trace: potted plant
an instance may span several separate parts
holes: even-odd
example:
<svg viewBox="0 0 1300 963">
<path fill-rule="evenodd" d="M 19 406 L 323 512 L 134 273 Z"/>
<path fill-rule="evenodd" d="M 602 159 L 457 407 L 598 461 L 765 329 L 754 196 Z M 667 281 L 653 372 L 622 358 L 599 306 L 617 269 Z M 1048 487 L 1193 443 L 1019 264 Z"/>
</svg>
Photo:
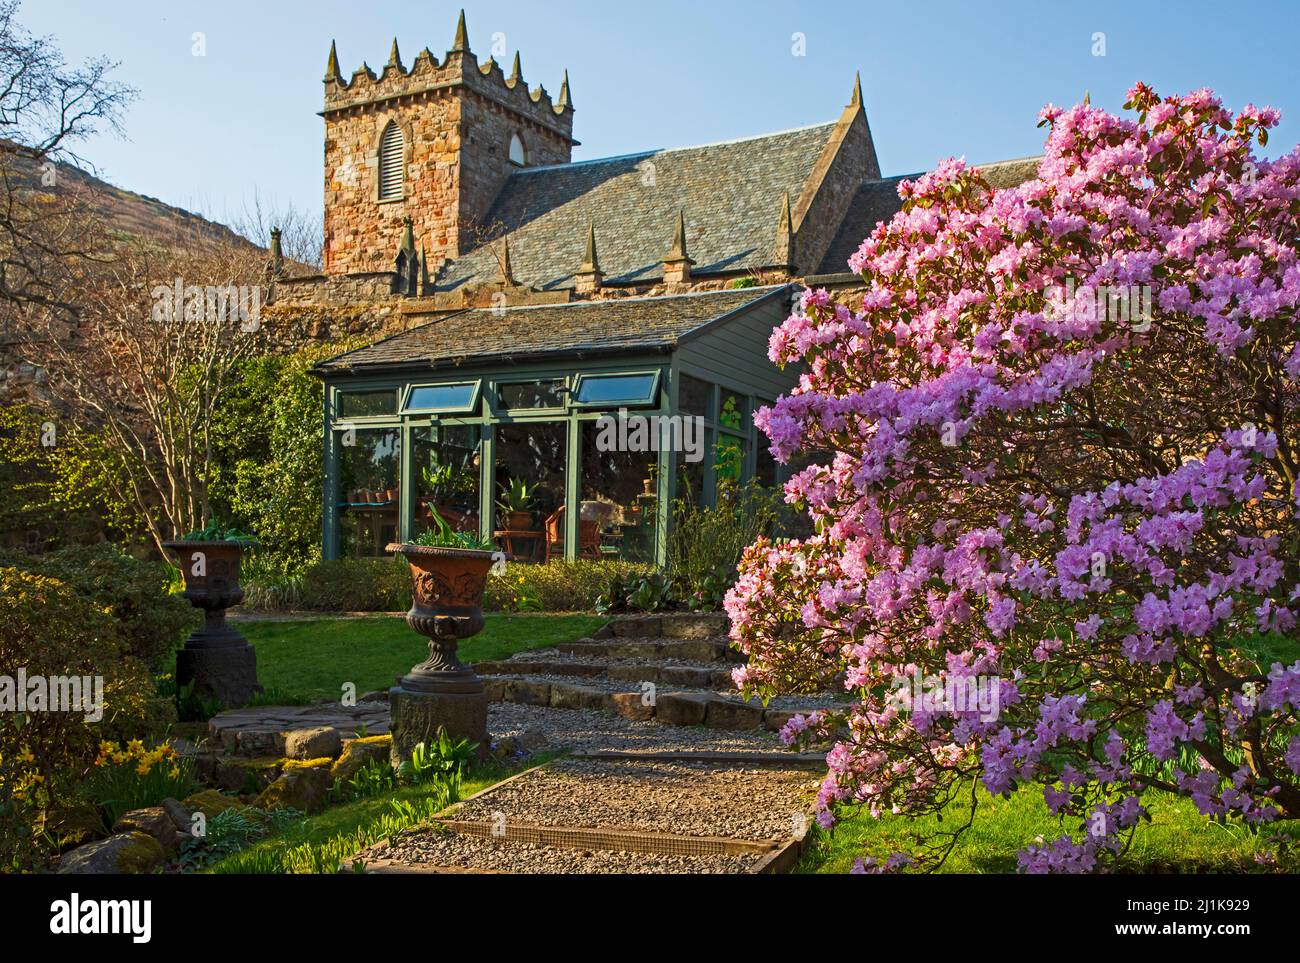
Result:
<svg viewBox="0 0 1300 963">
<path fill-rule="evenodd" d="M 414 745 L 436 737 L 435 726 L 443 726 L 453 736 L 486 744 L 486 691 L 474 671 L 459 660 L 457 653 L 459 640 L 473 636 L 485 627 L 482 604 L 488 574 L 501 556 L 490 542 L 479 539 L 475 534 L 455 531 L 431 506 L 430 511 L 431 528 L 409 542 L 388 544 L 387 551 L 403 555 L 409 565 L 412 582 L 412 605 L 405 618 L 411 629 L 429 640 L 429 657 L 400 678 L 390 693 L 393 722 L 392 758 L 396 766 L 407 760 Z"/>
<path fill-rule="evenodd" d="M 262 688 L 257 682 L 255 652 L 244 637 L 226 622 L 225 610 L 242 602 L 244 595 L 240 582 L 241 563 L 245 552 L 257 546 L 251 535 L 212 520 L 204 528 L 187 533 L 180 539 L 164 543 L 164 547 L 176 555 L 185 583 L 184 597 L 204 614 L 204 623 L 189 636 L 177 654 L 177 692 L 192 684 L 196 693 L 215 699 L 228 706 L 245 704 Z"/>
<path fill-rule="evenodd" d="M 521 479 L 512 479 L 509 486 L 497 503 L 502 514 L 503 528 L 518 530 L 530 530 L 533 526 L 531 507 L 535 499 L 536 486 L 529 486 Z"/>
</svg>

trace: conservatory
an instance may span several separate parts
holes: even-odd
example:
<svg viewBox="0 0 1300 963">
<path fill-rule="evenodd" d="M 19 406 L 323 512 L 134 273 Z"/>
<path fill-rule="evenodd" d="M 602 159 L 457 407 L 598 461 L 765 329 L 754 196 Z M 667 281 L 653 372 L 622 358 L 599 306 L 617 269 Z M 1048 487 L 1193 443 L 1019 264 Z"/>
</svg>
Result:
<svg viewBox="0 0 1300 963">
<path fill-rule="evenodd" d="M 522 561 L 610 557 L 663 564 L 671 505 L 680 498 L 708 506 L 724 480 L 776 483 L 778 469 L 752 419 L 753 412 L 793 386 L 796 376 L 766 359 L 769 334 L 789 310 L 793 287 L 782 285 L 657 297 L 635 297 L 455 312 L 322 363 L 314 370 L 325 381 L 325 464 L 323 553 L 326 558 L 383 556 L 387 543 L 412 538 L 439 517 L 456 529 L 476 532 Z"/>
</svg>

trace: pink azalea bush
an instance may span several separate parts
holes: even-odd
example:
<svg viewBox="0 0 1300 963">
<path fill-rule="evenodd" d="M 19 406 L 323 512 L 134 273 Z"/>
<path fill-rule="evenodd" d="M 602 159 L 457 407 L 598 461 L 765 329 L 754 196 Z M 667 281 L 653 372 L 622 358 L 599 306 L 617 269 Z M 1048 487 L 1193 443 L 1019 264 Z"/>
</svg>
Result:
<svg viewBox="0 0 1300 963">
<path fill-rule="evenodd" d="M 1234 117 L 1209 90 L 1165 99 L 1139 83 L 1120 118 L 1086 104 L 1042 111 L 1050 132 L 1037 179 L 996 191 L 957 159 L 900 188 L 904 209 L 865 240 L 850 262 L 868 286 L 856 311 L 812 290 L 770 339 L 773 361 L 806 365 L 797 389 L 755 417 L 782 461 L 800 452 L 818 455 L 786 485 L 787 500 L 808 510 L 816 533 L 803 542 L 755 543 L 727 600 L 735 640 L 751 659 L 736 677 L 747 692 L 813 691 L 839 685 L 855 695 L 845 709 L 794 719 L 784 738 L 833 741 L 818 807 L 825 827 L 844 806 L 919 816 L 975 797 L 974 785 L 1005 796 L 1033 783 L 1063 823 L 1059 840 L 1026 844 L 1018 858 L 1024 871 L 1088 871 L 1112 864 L 1144 813 L 1143 794 L 1155 789 L 1190 797 L 1202 813 L 1261 823 L 1300 816 L 1300 664 L 1269 660 L 1264 652 L 1295 639 L 1300 603 L 1300 351 L 1296 310 L 1300 295 L 1300 148 L 1272 162 L 1251 153 L 1278 121 L 1276 110 L 1248 106 Z M 884 866 L 935 865 L 965 827 L 958 827 Z M 985 698 L 915 701 L 917 678 Z"/>
</svg>

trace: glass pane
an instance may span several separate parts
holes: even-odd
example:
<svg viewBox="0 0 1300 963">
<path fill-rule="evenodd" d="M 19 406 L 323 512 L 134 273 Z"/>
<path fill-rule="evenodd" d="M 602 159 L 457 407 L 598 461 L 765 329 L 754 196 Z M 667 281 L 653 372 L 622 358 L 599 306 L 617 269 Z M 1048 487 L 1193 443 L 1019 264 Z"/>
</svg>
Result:
<svg viewBox="0 0 1300 963">
<path fill-rule="evenodd" d="M 396 414 L 396 392 L 392 390 L 380 391 L 344 392 L 337 395 L 338 417 L 347 418 L 390 415 Z"/>
<path fill-rule="evenodd" d="M 715 476 L 718 482 L 729 481 L 739 483 L 743 474 L 745 450 L 745 443 L 740 439 L 732 436 L 720 435 L 715 451 Z"/>
<path fill-rule="evenodd" d="M 414 531 L 418 533 L 431 528 L 432 511 L 436 511 L 453 529 L 477 534 L 479 530 L 480 482 L 481 459 L 478 426 L 464 425 L 438 425 L 414 430 L 412 436 L 412 469 L 416 495 L 415 504 Z"/>
<path fill-rule="evenodd" d="M 565 382 L 561 379 L 548 379 L 540 381 L 500 384 L 497 389 L 499 406 L 508 409 L 540 409 L 561 408 L 565 406 L 564 393 Z"/>
<path fill-rule="evenodd" d="M 677 485 L 677 499 L 685 501 L 691 505 L 698 506 L 703 504 L 705 462 L 702 456 L 693 461 L 688 457 L 689 453 L 684 450 L 678 450 L 675 456 Z M 707 429 L 704 435 L 702 451 L 697 451 L 696 455 L 702 455 L 711 449 L 712 429 Z"/>
<path fill-rule="evenodd" d="M 744 428 L 746 420 L 746 411 L 747 405 L 745 397 L 725 390 L 721 393 L 721 407 L 718 420 L 722 426 L 740 430 Z"/>
<path fill-rule="evenodd" d="M 579 557 L 621 559 L 654 562 L 657 530 L 657 499 L 656 486 L 657 452 L 651 451 L 600 450 L 611 434 L 603 432 L 600 421 L 587 421 L 581 425 L 582 474 Z M 627 432 L 619 432 L 617 438 L 627 438 Z"/>
<path fill-rule="evenodd" d="M 339 557 L 377 557 L 385 555 L 384 546 L 398 538 L 400 455 L 400 429 L 394 428 L 360 429 L 338 433 L 339 474 L 337 494 Z"/>
<path fill-rule="evenodd" d="M 755 479 L 759 484 L 770 487 L 775 486 L 777 481 L 777 463 L 770 453 L 770 442 L 766 435 L 760 432 L 757 442 L 756 459 L 756 470 Z"/>
<path fill-rule="evenodd" d="M 415 387 L 411 391 L 406 410 L 467 410 L 472 403 L 476 384 L 453 384 Z"/>
<path fill-rule="evenodd" d="M 656 377 L 652 374 L 637 375 L 585 376 L 581 379 L 576 399 L 580 404 L 648 404 L 653 402 L 651 395 Z"/>
<path fill-rule="evenodd" d="M 567 423 L 546 422 L 495 426 L 495 507 L 494 536 L 503 549 L 519 561 L 535 561 L 564 556 L 564 517 Z"/>
<path fill-rule="evenodd" d="M 708 418 L 712 391 L 712 385 L 706 382 L 683 373 L 680 377 L 679 390 L 679 410 L 684 413 L 696 415 Z"/>
</svg>

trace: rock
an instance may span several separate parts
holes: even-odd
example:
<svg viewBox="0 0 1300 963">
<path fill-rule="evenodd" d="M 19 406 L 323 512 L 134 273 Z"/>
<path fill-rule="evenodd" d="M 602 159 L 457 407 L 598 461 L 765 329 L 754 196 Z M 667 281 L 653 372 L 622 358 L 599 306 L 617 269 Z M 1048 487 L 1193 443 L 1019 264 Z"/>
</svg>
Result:
<svg viewBox="0 0 1300 963">
<path fill-rule="evenodd" d="M 623 692 L 611 694 L 611 707 L 619 715 L 631 721 L 647 721 L 653 718 L 656 712 L 656 706 L 643 704 L 641 692 Z"/>
<path fill-rule="evenodd" d="M 658 680 L 667 685 L 680 686 L 695 688 L 707 688 L 712 680 L 713 670 L 707 668 L 691 666 L 664 666 Z"/>
<path fill-rule="evenodd" d="M 649 616 L 645 617 L 634 616 L 617 618 L 610 625 L 613 635 L 617 637 L 624 637 L 643 638 L 659 636 L 661 632 L 662 619 L 657 616 Z"/>
<path fill-rule="evenodd" d="M 686 639 L 700 639 L 727 634 L 728 628 L 728 620 L 726 615 L 721 613 L 715 614 L 680 613 L 676 614 L 664 615 L 661 620 L 661 635 L 667 638 Z"/>
<path fill-rule="evenodd" d="M 184 800 L 184 806 L 192 812 L 197 811 L 201 812 L 209 819 L 228 809 L 242 805 L 238 799 L 225 795 L 215 789 L 208 789 L 191 795 Z"/>
<path fill-rule="evenodd" d="M 303 762 L 289 763 L 281 776 L 268 786 L 257 798 L 254 805 L 262 809 L 291 808 L 307 813 L 315 812 L 324 806 L 330 785 L 332 760 L 328 758 Z"/>
<path fill-rule="evenodd" d="M 739 730 L 759 729 L 763 724 L 764 710 L 761 704 L 719 698 L 715 698 L 708 703 L 705 716 L 705 725 L 715 728 Z"/>
<path fill-rule="evenodd" d="M 226 757 L 218 760 L 212 780 L 219 789 L 235 793 L 242 793 L 247 791 L 258 792 L 280 775 L 284 760 L 274 756 L 251 757 Z"/>
<path fill-rule="evenodd" d="M 612 680 L 637 682 L 644 681 L 658 682 L 662 673 L 667 673 L 667 668 L 662 669 L 652 665 L 628 664 L 615 664 L 608 667 L 606 671 L 607 677 Z"/>
<path fill-rule="evenodd" d="M 763 715 L 763 725 L 765 729 L 778 732 L 793 718 L 798 715 L 805 715 L 810 714 L 805 710 L 789 710 L 767 709 Z"/>
<path fill-rule="evenodd" d="M 489 702 L 506 702 L 507 680 L 498 678 L 487 677 L 482 680 L 485 688 L 487 698 Z"/>
<path fill-rule="evenodd" d="M 62 856 L 57 873 L 62 874 L 136 874 L 151 873 L 163 863 L 165 855 L 162 847 L 156 839 L 146 833 L 133 831 L 81 846 Z"/>
<path fill-rule="evenodd" d="M 575 710 L 592 707 L 593 701 L 598 702 L 603 695 L 603 691 L 589 687 L 565 684 L 552 684 L 550 706 L 554 708 Z"/>
<path fill-rule="evenodd" d="M 308 760 L 323 758 L 336 758 L 342 753 L 342 740 L 338 731 L 330 726 L 296 730 L 285 733 L 284 756 L 289 759 Z"/>
<path fill-rule="evenodd" d="M 168 813 L 160 806 L 132 810 L 123 814 L 112 829 L 115 834 L 137 832 L 146 834 L 156 840 L 166 856 L 173 856 L 180 847 L 181 837 Z"/>
<path fill-rule="evenodd" d="M 506 682 L 505 701 L 526 705 L 549 706 L 551 683 L 527 680 L 511 679 Z"/>
<path fill-rule="evenodd" d="M 522 748 L 530 752 L 534 752 L 548 744 L 549 740 L 545 732 L 536 726 L 523 729 L 518 735 L 517 740 Z"/>
<path fill-rule="evenodd" d="M 334 783 L 347 783 L 363 768 L 372 761 L 388 762 L 391 744 L 391 734 L 353 739 L 344 746 L 341 756 L 333 764 L 330 771 L 331 779 Z"/>
<path fill-rule="evenodd" d="M 703 725 L 708 705 L 715 697 L 709 694 L 675 692 L 659 694 L 656 701 L 655 712 L 656 720 L 664 724 L 683 726 Z"/>
<path fill-rule="evenodd" d="M 387 690 L 372 690 L 361 695 L 358 700 L 360 702 L 388 702 L 389 698 L 389 694 Z"/>
<path fill-rule="evenodd" d="M 104 820 L 97 807 L 87 804 L 79 804 L 60 812 L 50 820 L 48 828 L 58 841 L 60 849 L 68 849 L 85 844 L 105 834 Z"/>
<path fill-rule="evenodd" d="M 192 813 L 184 804 L 169 796 L 161 802 L 161 806 L 171 820 L 174 826 L 182 836 L 192 834 L 193 822 Z"/>
</svg>

